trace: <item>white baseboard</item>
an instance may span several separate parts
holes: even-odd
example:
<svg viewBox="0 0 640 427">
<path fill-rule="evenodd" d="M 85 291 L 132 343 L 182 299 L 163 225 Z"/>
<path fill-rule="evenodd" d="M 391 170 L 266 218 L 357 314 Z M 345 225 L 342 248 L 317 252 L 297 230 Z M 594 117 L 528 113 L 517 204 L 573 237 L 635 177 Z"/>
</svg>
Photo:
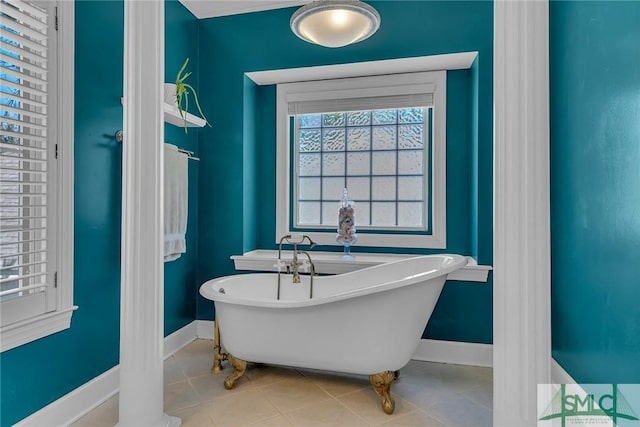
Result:
<svg viewBox="0 0 640 427">
<path fill-rule="evenodd" d="M 197 320 L 195 321 L 197 328 L 197 337 L 201 339 L 207 339 L 214 340 L 214 328 L 215 322 L 211 320 Z"/>
<path fill-rule="evenodd" d="M 41 426 L 67 426 L 117 393 L 119 386 L 119 366 L 115 366 L 102 374 L 98 376 L 36 412 L 14 425 L 14 427 Z"/>
<path fill-rule="evenodd" d="M 164 338 L 164 357 L 165 359 L 171 356 L 193 341 L 198 338 L 196 321 L 192 321 L 192 322 Z"/>
<path fill-rule="evenodd" d="M 422 339 L 420 342 L 412 359 L 416 360 L 433 362 L 466 365 L 489 367 L 493 366 L 493 346 L 489 344 L 447 341 L 441 340 Z"/>
<path fill-rule="evenodd" d="M 119 365 L 117 365 L 31 415 L 17 423 L 14 427 L 59 426 L 68 426 L 104 402 L 119 391 Z M 168 358 L 197 338 L 197 323 L 194 321 L 164 338 L 164 357 Z"/>
<path fill-rule="evenodd" d="M 554 384 L 576 384 L 576 382 L 562 367 L 555 359 L 551 358 L 550 370 L 551 372 L 551 382 Z"/>
</svg>

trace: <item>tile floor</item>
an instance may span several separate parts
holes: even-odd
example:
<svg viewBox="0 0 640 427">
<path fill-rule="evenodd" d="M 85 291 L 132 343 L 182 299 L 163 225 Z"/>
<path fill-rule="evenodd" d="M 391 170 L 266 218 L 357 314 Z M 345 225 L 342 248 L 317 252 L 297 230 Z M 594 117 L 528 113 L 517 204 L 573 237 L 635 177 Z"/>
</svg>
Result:
<svg viewBox="0 0 640 427">
<path fill-rule="evenodd" d="M 396 403 L 395 413 L 389 416 L 382 411 L 379 398 L 370 385 L 367 377 L 274 367 L 249 365 L 245 376 L 238 380 L 234 389 L 229 391 L 224 389 L 223 380 L 231 371 L 227 366 L 221 374 L 210 374 L 213 342 L 208 340 L 196 340 L 165 361 L 164 373 L 165 387 L 164 395 L 165 413 L 182 418 L 182 426 L 212 427 L 217 426 L 343 426 L 488 427 L 492 426 L 492 369 L 486 368 L 413 361 L 401 370 L 400 379 L 392 384 L 391 391 Z M 118 396 L 116 395 L 74 423 L 71 427 L 113 427 L 118 419 Z"/>
</svg>

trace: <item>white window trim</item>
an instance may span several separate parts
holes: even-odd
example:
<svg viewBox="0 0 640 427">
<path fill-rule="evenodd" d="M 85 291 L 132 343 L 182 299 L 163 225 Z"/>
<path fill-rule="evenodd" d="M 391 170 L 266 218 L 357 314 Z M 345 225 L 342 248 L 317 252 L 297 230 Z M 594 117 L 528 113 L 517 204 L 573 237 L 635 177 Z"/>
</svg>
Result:
<svg viewBox="0 0 640 427">
<path fill-rule="evenodd" d="M 56 108 L 58 116 L 56 120 L 56 132 L 58 148 L 57 180 L 58 184 L 56 193 L 57 207 L 55 214 L 57 231 L 56 250 L 59 255 L 55 269 L 57 275 L 56 310 L 30 319 L 0 327 L 0 353 L 63 330 L 70 327 L 72 313 L 77 307 L 73 305 L 74 203 L 73 189 L 74 185 L 73 157 L 74 141 L 74 41 L 75 28 L 74 2 L 66 1 L 57 1 L 58 32 L 56 81 L 57 85 Z"/>
<path fill-rule="evenodd" d="M 331 92 L 330 97 L 335 97 L 337 92 L 343 97 L 360 96 L 371 90 L 376 92 L 374 96 L 380 96 L 391 87 L 392 91 L 401 90 L 404 85 L 411 94 L 418 86 L 434 88 L 433 137 L 431 160 L 431 174 L 429 181 L 432 197 L 431 234 L 358 233 L 358 246 L 423 248 L 446 249 L 446 70 L 425 72 L 398 74 L 391 76 L 367 76 L 327 81 L 282 84 L 277 86 L 276 168 L 278 172 L 276 181 L 276 230 L 275 241 L 279 242 L 282 235 L 296 233 L 290 226 L 290 196 L 289 192 L 291 180 L 290 165 L 290 145 L 288 111 L 288 102 L 306 98 L 310 95 L 314 99 L 324 96 L 318 92 Z M 304 232 L 320 245 L 337 245 L 335 239 L 336 231 Z"/>
</svg>

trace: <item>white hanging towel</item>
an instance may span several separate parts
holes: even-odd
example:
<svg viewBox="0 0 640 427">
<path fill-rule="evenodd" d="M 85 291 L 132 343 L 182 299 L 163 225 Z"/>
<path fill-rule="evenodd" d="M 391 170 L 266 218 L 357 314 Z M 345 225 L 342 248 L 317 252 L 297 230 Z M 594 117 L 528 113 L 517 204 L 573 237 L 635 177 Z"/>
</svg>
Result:
<svg viewBox="0 0 640 427">
<path fill-rule="evenodd" d="M 164 143 L 165 151 L 164 198 L 164 262 L 173 261 L 180 257 L 182 253 L 186 253 L 186 242 L 185 235 L 187 227 L 188 207 L 188 159 L 186 154 L 179 152 L 177 146 L 170 144 Z"/>
</svg>

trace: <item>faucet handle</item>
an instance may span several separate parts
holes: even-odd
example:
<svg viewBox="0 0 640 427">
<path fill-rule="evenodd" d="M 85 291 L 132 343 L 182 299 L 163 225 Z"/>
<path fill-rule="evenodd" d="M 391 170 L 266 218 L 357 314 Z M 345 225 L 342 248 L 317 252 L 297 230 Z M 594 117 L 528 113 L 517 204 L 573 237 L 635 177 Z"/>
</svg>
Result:
<svg viewBox="0 0 640 427">
<path fill-rule="evenodd" d="M 309 261 L 305 259 L 305 260 L 302 261 L 300 268 L 300 270 L 306 273 L 307 273 L 310 271 L 310 267 L 311 265 Z"/>
<path fill-rule="evenodd" d="M 273 267 L 276 267 L 279 274 L 286 265 L 285 261 L 279 260 L 274 264 L 273 263 Z"/>
</svg>

